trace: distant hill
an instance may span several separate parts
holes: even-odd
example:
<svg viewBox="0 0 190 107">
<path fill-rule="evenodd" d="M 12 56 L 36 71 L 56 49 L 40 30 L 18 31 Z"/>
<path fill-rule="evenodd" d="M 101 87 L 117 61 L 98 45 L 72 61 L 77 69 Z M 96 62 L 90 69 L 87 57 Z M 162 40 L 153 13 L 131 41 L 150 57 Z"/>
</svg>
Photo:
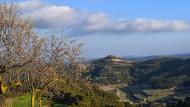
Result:
<svg viewBox="0 0 190 107">
<path fill-rule="evenodd" d="M 154 59 L 165 58 L 176 58 L 185 59 L 189 59 L 190 57 L 190 53 L 185 53 L 183 54 L 179 54 L 165 55 L 155 55 L 151 56 L 137 57 L 123 57 L 123 59 L 134 61 L 138 61 L 139 62 L 140 61 L 142 61 L 140 62 Z"/>
<path fill-rule="evenodd" d="M 101 59 L 93 60 L 90 64 L 90 71 L 87 75 L 91 76 L 92 82 L 95 83 L 111 84 L 124 83 L 128 83 L 132 80 L 130 80 L 131 76 L 129 72 L 131 68 L 134 64 L 134 62 L 133 61 L 129 61 L 123 60 L 124 59 L 112 55 L 108 55 L 107 57 Z"/>
<path fill-rule="evenodd" d="M 156 59 L 143 62 L 136 63 L 133 67 L 133 69 L 131 69 L 132 75 L 136 80 L 135 79 L 135 83 L 147 83 L 152 85 L 157 88 L 170 88 L 179 86 L 183 84 L 187 81 L 190 81 L 190 59 L 169 58 L 158 58 L 160 59 Z"/>
<path fill-rule="evenodd" d="M 187 55 L 181 55 L 177 57 L 159 57 L 153 56 L 155 57 L 148 57 L 152 60 L 140 61 L 132 61 L 121 58 L 111 55 L 107 56 L 107 57 L 91 61 L 90 66 L 90 70 L 87 75 L 90 76 L 91 80 L 93 83 L 106 84 L 116 84 L 120 83 L 131 84 L 136 84 L 143 83 L 150 84 L 154 87 L 165 88 L 169 88 L 178 86 L 187 83 L 189 83 L 190 79 L 190 59 L 188 59 Z"/>
</svg>

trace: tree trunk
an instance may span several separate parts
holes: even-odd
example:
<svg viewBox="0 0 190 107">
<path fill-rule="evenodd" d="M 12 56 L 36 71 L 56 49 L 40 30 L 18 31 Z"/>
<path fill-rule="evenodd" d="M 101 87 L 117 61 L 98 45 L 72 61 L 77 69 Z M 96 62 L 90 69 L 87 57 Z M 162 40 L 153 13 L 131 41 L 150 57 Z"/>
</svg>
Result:
<svg viewBox="0 0 190 107">
<path fill-rule="evenodd" d="M 34 88 L 32 89 L 31 102 L 31 107 L 35 107 L 35 97 L 36 97 Z"/>
<path fill-rule="evenodd" d="M 35 107 L 35 94 L 32 94 L 31 99 L 31 107 Z"/>
<path fill-rule="evenodd" d="M 42 107 L 42 102 L 41 97 L 38 97 L 38 102 L 39 100 L 38 104 L 39 102 L 39 107 Z"/>
</svg>

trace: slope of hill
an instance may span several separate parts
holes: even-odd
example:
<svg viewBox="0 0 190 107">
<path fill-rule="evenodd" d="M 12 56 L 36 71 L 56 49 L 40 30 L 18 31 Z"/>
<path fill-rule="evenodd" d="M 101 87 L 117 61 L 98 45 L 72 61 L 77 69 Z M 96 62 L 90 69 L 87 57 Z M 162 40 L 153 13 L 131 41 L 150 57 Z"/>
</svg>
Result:
<svg viewBox="0 0 190 107">
<path fill-rule="evenodd" d="M 91 78 L 93 83 L 108 84 L 113 84 L 124 83 L 128 83 L 130 82 L 132 77 L 129 76 L 131 76 L 129 71 L 134 64 L 134 62 L 130 61 L 126 61 L 118 57 L 112 56 L 110 55 L 104 58 L 92 61 L 90 65 L 90 72 L 86 75 L 90 75 Z"/>
<path fill-rule="evenodd" d="M 114 89 L 116 90 L 120 89 L 119 90 L 125 93 L 126 93 L 127 96 L 122 96 L 122 98 L 127 98 L 124 100 L 128 100 L 134 102 L 139 102 L 150 101 L 148 102 L 156 101 L 169 100 L 169 101 L 173 99 L 180 98 L 190 97 L 189 85 L 190 83 L 190 59 L 186 58 L 165 57 L 161 58 L 157 58 L 145 61 L 139 62 L 127 61 L 118 57 L 112 56 L 108 56 L 106 57 L 101 59 L 95 60 L 92 61 L 90 65 L 90 70 L 87 75 L 91 77 L 91 82 L 97 84 L 102 84 L 99 86 L 108 86 L 122 84 L 126 84 L 121 87 Z M 159 93 L 162 92 L 164 93 Z"/>
<path fill-rule="evenodd" d="M 90 65 L 90 72 L 88 72 L 88 76 L 89 74 L 93 83 L 111 84 L 126 83 L 136 83 L 134 84 L 141 83 L 147 83 L 153 85 L 154 87 L 167 88 L 175 87 L 184 83 L 189 80 L 190 74 L 190 59 L 182 59 L 170 57 L 160 58 L 158 58 L 146 61 L 140 62 L 127 61 L 118 57 L 112 56 L 110 55 L 104 58 L 92 61 Z"/>
<path fill-rule="evenodd" d="M 141 62 L 155 59 L 166 58 L 174 58 L 185 59 L 189 59 L 190 57 L 190 53 L 186 53 L 182 54 L 178 54 L 166 55 L 154 55 L 150 56 L 138 57 L 133 56 L 129 57 L 125 57 L 122 59 L 127 59 L 132 61 Z"/>
<path fill-rule="evenodd" d="M 135 65 L 134 66 L 132 70 L 131 68 L 132 76 L 137 80 L 134 82 L 139 83 L 145 83 L 152 84 L 154 87 L 159 88 L 169 88 L 176 87 L 190 80 L 190 59 L 186 59 L 170 58 L 163 58 L 159 59 L 156 59 L 143 62 L 138 63 Z"/>
</svg>

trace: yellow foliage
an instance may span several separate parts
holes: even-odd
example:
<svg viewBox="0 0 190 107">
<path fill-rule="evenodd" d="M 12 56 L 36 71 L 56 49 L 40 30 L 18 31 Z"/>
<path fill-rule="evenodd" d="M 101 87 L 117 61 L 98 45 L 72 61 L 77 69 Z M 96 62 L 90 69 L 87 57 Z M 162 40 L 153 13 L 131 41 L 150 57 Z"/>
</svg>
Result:
<svg viewBox="0 0 190 107">
<path fill-rule="evenodd" d="M 21 86 L 23 84 L 19 81 L 14 81 L 16 82 L 11 82 L 11 86 L 14 87 Z"/>
<path fill-rule="evenodd" d="M 7 91 L 7 87 L 6 84 L 1 84 L 1 88 L 2 94 L 6 92 Z"/>
</svg>

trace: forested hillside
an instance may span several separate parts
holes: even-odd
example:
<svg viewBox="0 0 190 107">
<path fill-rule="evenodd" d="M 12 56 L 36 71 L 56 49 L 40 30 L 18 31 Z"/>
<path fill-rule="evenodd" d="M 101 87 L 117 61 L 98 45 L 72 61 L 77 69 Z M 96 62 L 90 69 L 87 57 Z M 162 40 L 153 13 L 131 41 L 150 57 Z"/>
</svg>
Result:
<svg viewBox="0 0 190 107">
<path fill-rule="evenodd" d="M 134 66 L 134 62 L 129 62 L 121 59 L 121 58 L 109 55 L 109 56 L 106 57 L 101 59 L 95 60 L 90 63 L 90 69 L 87 75 L 90 76 L 91 80 L 93 83 L 108 84 L 113 84 L 126 83 L 126 84 L 131 82 L 131 77 L 132 79 L 130 72 L 131 67 Z"/>
<path fill-rule="evenodd" d="M 162 58 L 160 59 L 156 59 L 148 61 L 138 63 L 133 67 L 132 72 L 131 70 L 133 77 L 137 80 L 134 82 L 139 83 L 148 83 L 153 85 L 154 87 L 159 88 L 170 88 L 179 86 L 190 80 L 190 59 L 186 59 L 168 58 Z"/>
<path fill-rule="evenodd" d="M 90 69 L 86 75 L 90 77 L 92 84 L 97 84 L 104 87 L 101 89 L 108 90 L 112 90 L 117 92 L 117 96 L 119 96 L 120 100 L 136 103 L 145 103 L 156 102 L 161 105 L 165 102 L 166 104 L 170 106 L 171 102 L 177 102 L 173 106 L 177 103 L 181 103 L 186 98 L 190 97 L 189 85 L 190 83 L 190 59 L 178 58 L 171 57 L 157 58 L 141 62 L 135 62 L 123 59 L 118 57 L 112 56 L 107 56 L 107 57 L 100 59 L 92 61 L 89 65 Z"/>
<path fill-rule="evenodd" d="M 100 59 L 92 61 L 90 65 L 90 69 L 88 75 L 92 77 L 91 78 L 93 83 L 108 84 L 126 83 L 131 84 L 146 83 L 150 84 L 154 87 L 165 88 L 169 88 L 176 87 L 180 85 L 184 84 L 190 80 L 190 59 L 168 58 L 158 58 L 142 62 L 136 62 L 124 60 L 120 58 L 112 56 L 107 56 L 107 57 Z"/>
</svg>

